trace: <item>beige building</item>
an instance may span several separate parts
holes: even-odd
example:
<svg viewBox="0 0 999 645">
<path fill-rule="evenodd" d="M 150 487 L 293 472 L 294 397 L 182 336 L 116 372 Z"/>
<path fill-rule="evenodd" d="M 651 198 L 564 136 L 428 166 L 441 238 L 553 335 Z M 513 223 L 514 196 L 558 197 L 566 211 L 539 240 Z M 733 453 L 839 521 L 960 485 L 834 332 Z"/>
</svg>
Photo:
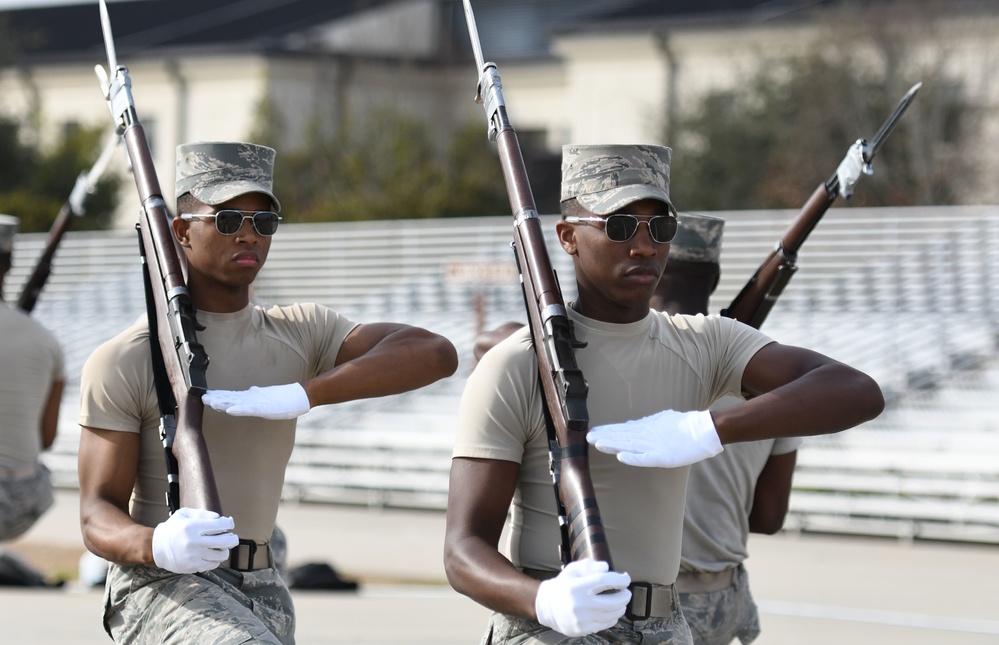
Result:
<svg viewBox="0 0 999 645">
<path fill-rule="evenodd" d="M 156 32 L 180 28 L 180 23 L 148 27 L 149 20 L 137 22 L 148 31 L 128 32 L 136 17 L 126 13 L 126 20 L 117 20 L 124 5 L 177 5 L 163 0 L 109 3 L 109 13 L 118 48 L 118 63 L 128 68 L 137 114 L 149 141 L 162 191 L 169 204 L 173 198 L 174 150 L 179 143 L 195 140 L 245 140 L 253 136 L 264 109 L 277 115 L 289 145 L 301 144 L 317 120 L 330 127 L 384 105 L 433 118 L 443 130 L 481 115 L 481 109 L 470 100 L 474 92 L 474 69 L 447 64 L 447 52 L 438 45 L 438 3 L 431 0 L 372 3 L 375 9 L 283 33 L 277 43 L 247 29 L 245 38 L 203 46 L 196 42 L 200 35 L 193 27 L 175 42 Z M 113 125 L 93 66 L 108 64 L 101 40 L 97 3 L 88 6 L 70 5 L 8 14 L 9 24 L 16 28 L 16 17 L 35 25 L 53 24 L 53 35 L 84 20 L 92 28 L 95 45 L 83 51 L 60 51 L 24 58 L 0 70 L 0 112 L 35 117 L 43 140 L 53 137 L 66 124 Z M 134 223 L 134 188 L 126 183 L 119 218 L 123 225 Z M 135 45 L 148 32 L 153 44 L 158 38 L 168 41 L 164 46 Z M 118 172 L 127 172 L 124 153 L 116 161 Z M 308 24 L 306 15 L 296 15 L 294 24 Z"/>
</svg>

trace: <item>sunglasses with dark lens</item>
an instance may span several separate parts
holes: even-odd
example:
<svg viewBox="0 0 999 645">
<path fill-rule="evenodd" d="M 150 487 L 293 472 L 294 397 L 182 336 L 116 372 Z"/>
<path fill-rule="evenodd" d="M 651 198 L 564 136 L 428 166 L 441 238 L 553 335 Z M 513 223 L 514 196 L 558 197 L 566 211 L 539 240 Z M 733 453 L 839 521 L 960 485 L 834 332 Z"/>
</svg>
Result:
<svg viewBox="0 0 999 645">
<path fill-rule="evenodd" d="M 213 214 L 199 214 L 183 213 L 179 216 L 182 220 L 189 221 L 197 219 L 214 219 L 216 228 L 220 234 L 229 236 L 237 233 L 246 219 L 251 220 L 254 230 L 261 236 L 271 236 L 275 233 L 282 218 L 278 213 L 271 211 L 253 211 L 245 210 L 225 209 Z"/>
<path fill-rule="evenodd" d="M 604 217 L 595 216 L 589 217 L 566 216 L 565 221 L 569 223 L 590 222 L 602 222 L 608 239 L 615 242 L 625 242 L 632 238 L 638 230 L 640 223 L 646 223 L 653 241 L 657 243 L 668 243 L 675 237 L 678 227 L 678 219 L 673 215 L 659 215 L 653 216 L 648 219 L 639 219 L 637 215 L 627 214 L 614 214 Z"/>
</svg>

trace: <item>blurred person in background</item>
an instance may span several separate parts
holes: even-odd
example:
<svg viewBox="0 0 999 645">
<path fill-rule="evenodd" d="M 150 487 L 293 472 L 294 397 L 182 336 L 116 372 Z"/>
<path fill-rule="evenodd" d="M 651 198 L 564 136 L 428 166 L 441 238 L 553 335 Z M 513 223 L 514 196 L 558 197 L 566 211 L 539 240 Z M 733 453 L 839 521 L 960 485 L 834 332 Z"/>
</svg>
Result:
<svg viewBox="0 0 999 645">
<path fill-rule="evenodd" d="M 799 437 L 782 437 L 730 444 L 719 454 L 691 465 L 688 482 L 681 546 L 680 571 L 675 583 L 683 613 L 691 629 L 694 645 L 727 645 L 737 638 L 745 645 L 755 640 L 760 633 L 758 610 L 750 592 L 748 578 L 743 562 L 748 556 L 749 532 L 772 534 L 782 529 L 787 512 L 797 451 L 803 440 Z M 651 302 L 653 309 L 672 314 L 707 315 L 709 300 L 719 283 L 721 244 L 724 220 L 715 217 L 685 213 L 680 215 L 680 226 L 670 248 L 670 257 Z M 712 410 L 736 405 L 743 400 L 730 395 L 714 403 Z"/>
<path fill-rule="evenodd" d="M 37 321 L 1 299 L 4 280 L 12 265 L 13 242 L 20 221 L 11 215 L 0 215 L 0 543 L 17 538 L 27 532 L 53 504 L 53 487 L 49 470 L 40 460 L 41 453 L 52 446 L 55 440 L 64 381 L 64 360 L 62 351 L 54 335 Z M 42 585 L 42 578 L 14 554 L 0 550 L 0 577 L 8 584 Z"/>
</svg>

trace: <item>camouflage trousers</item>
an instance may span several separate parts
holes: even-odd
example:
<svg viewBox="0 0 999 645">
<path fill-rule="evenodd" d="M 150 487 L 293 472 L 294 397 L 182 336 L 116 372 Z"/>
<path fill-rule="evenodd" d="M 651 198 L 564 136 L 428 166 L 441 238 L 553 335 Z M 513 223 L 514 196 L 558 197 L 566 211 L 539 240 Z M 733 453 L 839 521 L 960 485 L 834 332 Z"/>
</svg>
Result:
<svg viewBox="0 0 999 645">
<path fill-rule="evenodd" d="M 35 468 L 28 468 L 28 475 L 7 479 L 5 469 L 0 466 L 0 541 L 12 540 L 22 535 L 51 507 L 54 501 L 50 470 L 39 462 Z"/>
<path fill-rule="evenodd" d="M 265 644 L 272 645 L 293 645 L 295 625 L 293 602 L 288 588 L 273 568 L 244 572 L 221 568 L 199 574 L 177 574 L 152 566 L 110 566 L 106 585 L 104 621 L 105 629 L 116 643 L 160 645 L 185 645 L 196 642 L 205 645 Z"/>
<path fill-rule="evenodd" d="M 286 535 L 280 527 L 276 525 L 268 542 L 271 552 L 272 563 L 278 574 L 285 580 L 287 580 L 287 556 L 288 548 Z"/>
<path fill-rule="evenodd" d="M 495 613 L 491 617 L 485 634 L 479 645 L 599 645 L 624 644 L 661 645 L 692 645 L 691 633 L 681 613 L 677 611 L 670 617 L 656 617 L 635 621 L 623 618 L 612 628 L 582 637 L 569 637 L 544 626 L 534 620 Z"/>
<path fill-rule="evenodd" d="M 736 571 L 733 583 L 730 587 L 718 591 L 699 593 L 679 593 L 682 611 L 690 627 L 695 645 L 730 645 L 737 637 L 743 645 L 747 645 L 755 640 L 760 634 L 760 628 L 758 611 L 749 589 L 748 576 L 741 564 Z"/>
</svg>

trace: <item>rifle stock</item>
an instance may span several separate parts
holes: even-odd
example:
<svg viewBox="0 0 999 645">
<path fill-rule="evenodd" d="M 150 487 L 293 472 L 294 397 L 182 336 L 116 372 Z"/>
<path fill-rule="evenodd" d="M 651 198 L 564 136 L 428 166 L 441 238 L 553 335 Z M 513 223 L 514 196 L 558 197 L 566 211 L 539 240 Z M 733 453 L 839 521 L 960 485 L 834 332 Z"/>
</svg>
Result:
<svg viewBox="0 0 999 645">
<path fill-rule="evenodd" d="M 758 329 L 762 324 L 798 268 L 796 264 L 798 251 L 836 197 L 835 191 L 830 192 L 827 181 L 818 187 L 786 230 L 777 244 L 728 307 L 722 310 L 721 315 L 732 318 Z"/>
<path fill-rule="evenodd" d="M 484 105 L 489 125 L 489 138 L 496 143 L 514 220 L 514 248 L 520 273 L 533 343 L 539 366 L 539 375 L 547 410 L 547 419 L 554 429 L 554 440 L 550 440 L 551 467 L 563 539 L 562 562 L 590 558 L 611 563 L 610 551 L 601 521 L 589 472 L 587 433 L 589 420 L 586 404 L 587 384 L 575 361 L 574 350 L 578 345 L 544 241 L 542 229 L 516 133 L 510 124 L 501 92 L 501 82 L 494 63 L 483 63 L 476 27 L 469 0 L 464 0 L 465 14 L 480 76 L 476 101 Z"/>
<path fill-rule="evenodd" d="M 208 357 L 196 338 L 197 325 L 194 308 L 185 282 L 183 268 L 169 223 L 171 218 L 162 195 L 144 130 L 137 117 L 130 91 L 131 82 L 126 68 L 116 63 L 105 1 L 100 0 L 101 15 L 112 78 L 98 65 L 97 73 L 118 131 L 123 137 L 141 205 L 139 227 L 142 255 L 152 299 L 150 331 L 156 330 L 156 341 L 161 355 L 173 400 L 167 404 L 160 395 L 162 422 L 161 433 L 178 466 L 179 506 L 206 509 L 221 513 L 221 506 L 201 425 L 204 408 L 201 397 L 207 388 L 205 373 L 208 365 Z"/>
<path fill-rule="evenodd" d="M 84 214 L 83 202 L 87 194 L 93 193 L 100 178 L 119 140 L 117 133 L 113 133 L 108 142 L 89 172 L 82 172 L 78 177 L 70 196 L 61 208 L 50 229 L 46 244 L 22 290 L 16 304 L 18 308 L 27 313 L 31 313 L 36 304 L 41 292 L 51 273 L 52 260 L 63 237 L 72 225 L 73 218 Z"/>
<path fill-rule="evenodd" d="M 797 254 L 808 237 L 837 197 L 850 197 L 857 182 L 862 175 L 873 173 L 871 163 L 883 143 L 913 100 L 922 84 L 917 82 L 905 95 L 869 143 L 863 138 L 854 143 L 833 175 L 817 187 L 788 227 L 777 244 L 728 307 L 721 311 L 721 315 L 732 318 L 756 328 L 761 326 L 797 269 Z"/>
<path fill-rule="evenodd" d="M 17 307 L 26 313 L 31 313 L 36 305 L 41 292 L 51 273 L 52 260 L 64 234 L 71 228 L 73 213 L 67 201 L 61 208 L 51 228 L 44 248 L 35 265 L 31 274 L 25 283 L 16 303 Z"/>
</svg>

